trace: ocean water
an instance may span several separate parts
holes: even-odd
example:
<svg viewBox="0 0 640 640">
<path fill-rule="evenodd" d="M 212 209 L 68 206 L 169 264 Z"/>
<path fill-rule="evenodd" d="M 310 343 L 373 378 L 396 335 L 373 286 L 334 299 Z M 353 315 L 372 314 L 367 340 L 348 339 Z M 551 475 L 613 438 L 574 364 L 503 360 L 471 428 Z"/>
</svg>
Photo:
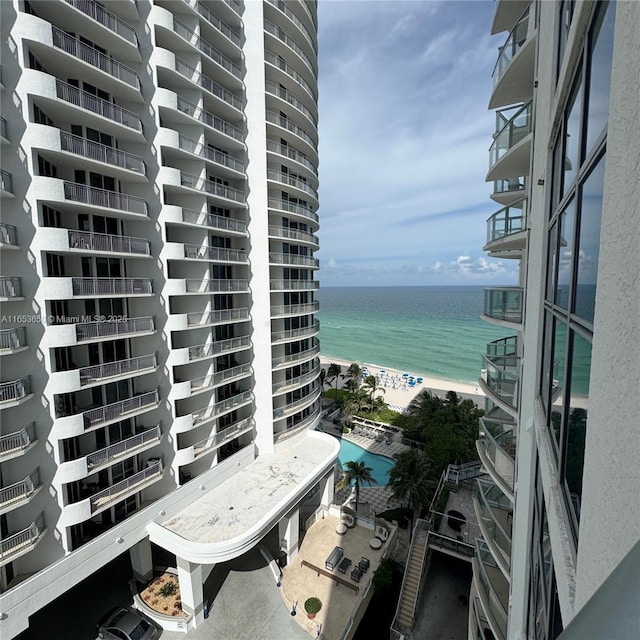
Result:
<svg viewBox="0 0 640 640">
<path fill-rule="evenodd" d="M 423 373 L 446 379 L 474 383 L 478 380 L 487 343 L 514 334 L 507 330 L 480 320 L 484 302 L 483 286 L 425 287 L 324 287 L 318 291 L 321 353 L 326 358 L 339 358 L 347 361 L 382 365 L 417 374 Z"/>
</svg>

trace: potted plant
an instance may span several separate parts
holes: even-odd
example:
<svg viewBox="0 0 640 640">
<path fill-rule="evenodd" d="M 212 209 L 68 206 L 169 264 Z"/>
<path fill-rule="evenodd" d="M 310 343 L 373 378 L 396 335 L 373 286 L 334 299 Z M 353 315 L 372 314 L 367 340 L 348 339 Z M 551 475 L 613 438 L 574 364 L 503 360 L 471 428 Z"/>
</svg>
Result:
<svg viewBox="0 0 640 640">
<path fill-rule="evenodd" d="M 320 600 L 316 597 L 312 597 L 305 600 L 304 607 L 309 619 L 314 619 L 316 615 L 322 608 L 322 604 Z"/>
</svg>

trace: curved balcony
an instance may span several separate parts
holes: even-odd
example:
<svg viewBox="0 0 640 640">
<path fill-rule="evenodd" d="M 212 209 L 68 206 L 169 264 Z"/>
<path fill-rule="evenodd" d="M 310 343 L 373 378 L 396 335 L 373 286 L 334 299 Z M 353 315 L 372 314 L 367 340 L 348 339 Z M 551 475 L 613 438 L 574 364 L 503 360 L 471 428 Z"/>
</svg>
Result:
<svg viewBox="0 0 640 640">
<path fill-rule="evenodd" d="M 181 430 L 187 430 L 192 427 L 198 426 L 253 402 L 253 393 L 250 391 L 244 391 L 237 394 L 196 411 L 184 418 L 189 418 L 190 425 L 176 425 L 186 427 Z M 175 422 L 182 421 L 178 417 Z"/>
<path fill-rule="evenodd" d="M 69 202 L 79 203 L 95 207 L 119 211 L 138 216 L 148 217 L 147 202 L 142 198 L 124 194 L 117 192 L 88 186 L 83 184 L 64 181 L 64 199 Z"/>
<path fill-rule="evenodd" d="M 213 130 L 226 136 L 238 142 L 243 143 L 244 138 L 244 134 L 242 130 L 229 123 L 222 118 L 209 112 L 201 107 L 190 102 L 180 96 L 177 96 L 176 107 L 179 112 L 183 113 L 205 125 Z"/>
<path fill-rule="evenodd" d="M 134 28 L 110 12 L 102 5 L 92 0 L 66 0 L 67 3 L 91 18 L 98 23 L 119 36 L 137 48 L 138 43 Z"/>
<path fill-rule="evenodd" d="M 300 166 L 310 171 L 312 176 L 317 180 L 318 172 L 317 167 L 304 154 L 289 146 L 273 140 L 267 139 L 267 151 L 297 162 Z"/>
<path fill-rule="evenodd" d="M 289 392 L 299 388 L 318 378 L 320 367 L 318 363 L 312 370 L 302 375 L 276 382 L 272 384 L 272 391 L 273 395 L 279 395 L 283 393 Z"/>
<path fill-rule="evenodd" d="M 223 263 L 248 264 L 248 253 L 244 250 L 230 249 L 210 246 L 206 245 L 205 246 L 189 244 L 184 244 L 183 247 L 184 258 L 190 260 L 202 260 Z"/>
<path fill-rule="evenodd" d="M 179 133 L 178 138 L 178 147 L 182 150 L 205 159 L 219 166 L 241 174 L 244 178 L 245 172 L 245 166 L 243 162 L 229 155 L 200 142 L 191 139 Z"/>
<path fill-rule="evenodd" d="M 473 572 L 473 577 L 484 614 L 494 635 L 497 640 L 506 640 L 509 585 L 494 559 L 486 544 L 480 540 L 476 540 L 476 553 L 472 560 Z"/>
<path fill-rule="evenodd" d="M 313 291 L 319 289 L 319 282 L 312 280 L 273 279 L 270 280 L 270 291 Z"/>
<path fill-rule="evenodd" d="M 507 327 L 513 327 L 522 323 L 523 309 L 523 302 L 524 292 L 522 288 L 516 287 L 503 287 L 499 288 L 487 288 L 484 292 L 484 310 L 483 319 L 490 321 L 495 321 L 496 324 Z"/>
<path fill-rule="evenodd" d="M 319 260 L 313 257 L 289 253 L 269 252 L 269 263 L 273 264 L 291 266 L 301 266 L 313 269 L 319 269 Z"/>
<path fill-rule="evenodd" d="M 253 431 L 255 427 L 255 423 L 254 419 L 249 417 L 241 420 L 235 424 L 220 430 L 184 449 L 180 449 L 178 453 L 180 460 L 180 465 L 186 465 L 203 456 L 216 451 L 223 445 L 246 433 Z"/>
<path fill-rule="evenodd" d="M 286 342 L 314 336 L 318 334 L 320 330 L 320 323 L 316 321 L 311 324 L 310 326 L 298 328 L 271 332 L 271 338 L 272 344 L 276 344 L 280 342 Z"/>
<path fill-rule="evenodd" d="M 270 310 L 272 318 L 288 317 L 311 314 L 319 310 L 319 301 L 312 301 L 314 302 L 289 305 L 273 305 Z"/>
<path fill-rule="evenodd" d="M 320 222 L 318 214 L 309 207 L 285 200 L 270 197 L 268 200 L 268 207 L 271 209 L 275 209 L 290 214 L 294 214 L 307 220 L 310 220 L 316 223 Z"/>
<path fill-rule="evenodd" d="M 6 513 L 27 504 L 41 488 L 41 484 L 38 467 L 34 471 L 21 481 L 11 484 L 0 489 L 0 514 Z"/>
<path fill-rule="evenodd" d="M 482 250 L 492 253 L 496 253 L 502 256 L 506 252 L 515 252 L 515 257 L 520 257 L 521 250 L 525 248 L 527 239 L 526 226 L 526 199 L 511 206 L 504 207 L 488 218 L 487 223 L 487 241 Z"/>
<path fill-rule="evenodd" d="M 218 293 L 249 293 L 249 287 L 248 280 L 244 279 L 168 279 L 166 287 L 166 294 L 171 295 L 206 295 Z"/>
<path fill-rule="evenodd" d="M 302 61 L 305 68 L 309 71 L 312 82 L 315 82 L 317 78 L 317 72 L 314 63 L 311 59 L 295 41 L 285 31 L 268 20 L 264 19 L 264 31 L 274 38 L 270 44 L 265 43 L 265 48 L 269 48 L 276 51 L 278 54 L 288 56 L 293 52 Z"/>
<path fill-rule="evenodd" d="M 280 442 L 306 429 L 314 430 L 320 422 L 319 406 L 317 409 L 304 418 L 300 420 L 291 426 L 283 430 L 274 431 L 274 443 Z"/>
<path fill-rule="evenodd" d="M 58 99 L 98 116 L 103 119 L 139 133 L 142 134 L 142 122 L 138 115 L 133 112 L 118 106 L 113 103 L 90 94 L 60 80 L 55 79 L 56 95 Z M 91 123 L 98 127 L 103 128 L 99 120 Z M 113 129 L 113 131 L 118 132 L 118 128 Z"/>
<path fill-rule="evenodd" d="M 71 251 L 76 251 L 86 253 L 95 253 L 122 254 L 128 256 L 151 257 L 151 247 L 149 241 L 145 238 L 107 234 L 71 230 L 67 230 L 68 248 Z"/>
<path fill-rule="evenodd" d="M 229 73 L 242 83 L 242 71 L 241 67 L 234 63 L 232 59 L 227 56 L 206 40 L 190 29 L 174 16 L 173 21 L 174 32 L 193 46 L 220 67 Z"/>
<path fill-rule="evenodd" d="M 216 357 L 223 354 L 235 352 L 247 349 L 252 346 L 250 334 L 233 338 L 231 338 L 189 347 L 186 350 L 188 363 L 209 358 Z"/>
<path fill-rule="evenodd" d="M 0 409 L 8 408 L 20 405 L 29 400 L 34 395 L 31 390 L 31 385 L 30 376 L 27 376 L 13 381 L 0 383 Z"/>
<path fill-rule="evenodd" d="M 319 238 L 315 235 L 311 233 L 288 227 L 270 225 L 268 232 L 270 238 L 274 238 L 290 240 L 310 245 L 316 249 L 319 247 Z"/>
<path fill-rule="evenodd" d="M 505 206 L 510 206 L 523 199 L 526 193 L 526 179 L 523 175 L 522 177 L 495 180 L 493 192 L 490 196 L 492 200 Z"/>
<path fill-rule="evenodd" d="M 71 278 L 72 290 L 73 297 L 113 296 L 147 296 L 154 295 L 151 280 L 147 278 Z"/>
<path fill-rule="evenodd" d="M 180 221 L 186 224 L 201 227 L 207 227 L 228 233 L 230 235 L 237 235 L 245 237 L 248 235 L 247 224 L 245 221 L 200 211 L 183 208 L 180 211 Z M 167 220 L 167 222 L 175 222 L 172 220 Z"/>
<path fill-rule="evenodd" d="M 0 302 L 9 302 L 13 300 L 22 300 L 21 278 L 17 277 L 10 277 L 0 276 Z"/>
<path fill-rule="evenodd" d="M 26 327 L 18 327 L 16 328 L 0 330 L 0 356 L 15 354 L 25 350 L 29 348 L 26 338 Z"/>
<path fill-rule="evenodd" d="M 485 417 L 480 419 L 479 439 L 475 442 L 477 450 L 484 467 L 492 478 L 502 491 L 512 502 L 514 498 L 513 491 L 515 475 L 515 463 L 517 439 L 514 422 L 499 422 Z"/>
<path fill-rule="evenodd" d="M 495 484 L 477 479 L 477 495 L 474 501 L 474 511 L 483 537 L 497 564 L 506 580 L 510 581 L 510 563 L 512 535 L 511 537 L 513 515 L 512 504 Z"/>
<path fill-rule="evenodd" d="M 91 341 L 108 340 L 116 338 L 127 338 L 150 334 L 155 332 L 155 320 L 153 316 L 147 317 L 129 318 L 118 321 L 108 321 L 86 322 L 78 323 L 74 325 L 77 342 Z"/>
<path fill-rule="evenodd" d="M 60 133 L 60 146 L 61 150 L 83 158 L 83 160 L 90 160 L 136 173 L 144 176 L 146 171 L 145 164 L 141 157 L 121 151 L 118 149 L 94 142 L 85 138 L 71 134 L 61 130 Z"/>
<path fill-rule="evenodd" d="M 283 0 L 265 0 L 271 5 L 277 9 L 288 18 L 291 23 L 297 27 L 304 37 L 304 39 L 313 55 L 317 55 L 317 44 L 315 39 L 311 32 L 306 27 L 303 23 L 285 3 Z"/>
<path fill-rule="evenodd" d="M 56 27 L 52 26 L 52 39 L 53 47 L 67 53 L 73 58 L 92 67 L 117 80 L 127 86 L 135 90 L 135 94 L 130 94 L 130 97 L 140 96 L 140 82 L 137 73 L 132 69 L 122 64 Z"/>
<path fill-rule="evenodd" d="M 519 378 L 520 360 L 516 355 L 484 355 L 484 369 L 480 384 L 484 392 L 490 397 L 493 402 L 515 418 L 517 418 L 517 412 L 519 397 Z"/>
<path fill-rule="evenodd" d="M 232 117 L 242 116 L 243 102 L 231 92 L 215 81 L 195 68 L 189 65 L 179 58 L 175 58 L 175 71 L 191 82 L 203 89 L 219 100 L 233 108 L 236 112 L 229 112 Z"/>
<path fill-rule="evenodd" d="M 531 0 L 497 0 L 495 3 L 495 10 L 491 33 L 493 35 L 506 31 L 510 31 L 514 26 L 523 12 L 531 2 Z"/>
<path fill-rule="evenodd" d="M 19 247 L 17 239 L 17 229 L 15 226 L 2 223 L 0 223 L 0 248 L 9 249 L 16 249 Z"/>
<path fill-rule="evenodd" d="M 292 187 L 302 192 L 302 197 L 309 195 L 317 201 L 318 197 L 317 191 L 313 188 L 305 181 L 302 180 L 287 173 L 286 174 L 272 169 L 267 169 L 267 179 L 269 180 L 288 187 Z"/>
<path fill-rule="evenodd" d="M 295 144 L 304 143 L 317 161 L 318 156 L 317 145 L 317 139 L 315 139 L 301 127 L 291 121 L 288 117 L 281 115 L 269 110 L 265 110 L 265 117 L 268 124 L 275 125 L 281 129 L 275 132 L 288 139 L 288 143 Z M 287 156 L 291 159 L 295 160 L 313 172 L 314 177 L 317 177 L 317 168 L 312 162 L 307 159 L 305 155 L 299 152 L 299 157 L 291 153 L 293 150 L 286 146 L 275 142 L 269 147 L 269 141 L 267 141 L 267 150 Z M 293 134 L 293 136 L 288 135 L 288 133 Z"/>
<path fill-rule="evenodd" d="M 136 416 L 155 408 L 159 405 L 159 392 L 156 388 L 156 390 L 140 394 L 127 399 L 83 412 L 80 416 L 85 430 L 93 429 L 99 427 L 105 426 L 124 419 Z M 78 416 L 70 416 L 75 419 Z"/>
<path fill-rule="evenodd" d="M 0 543 L 0 566 L 3 566 L 32 550 L 40 542 L 46 531 L 44 520 L 44 514 L 40 513 L 38 517 L 26 528 L 16 533 L 4 536 Z"/>
<path fill-rule="evenodd" d="M 35 423 L 33 422 L 26 427 L 20 430 L 0 436 L 0 462 L 4 462 L 11 459 L 21 456 L 34 446 L 37 441 L 35 430 Z"/>
<path fill-rule="evenodd" d="M 12 176 L 9 172 L 0 169 L 0 188 L 1 196 L 4 197 L 13 198 L 14 196 L 13 185 L 12 180 Z"/>
<path fill-rule="evenodd" d="M 181 316 L 184 320 L 184 326 L 176 327 L 176 331 L 181 328 L 188 329 L 194 329 L 213 326 L 221 324 L 227 324 L 248 321 L 250 318 L 249 308 L 238 308 L 236 309 L 231 309 L 186 313 Z"/>
<path fill-rule="evenodd" d="M 239 49 L 241 46 L 241 37 L 239 33 L 231 27 L 225 23 L 215 14 L 201 1 L 197 1 L 195 4 L 195 8 L 200 15 L 217 31 L 221 34 L 231 43 Z M 193 5 L 189 0 L 185 0 L 188 4 Z"/>
<path fill-rule="evenodd" d="M 199 393 L 212 390 L 226 384 L 243 379 L 251 375 L 253 371 L 251 364 L 247 363 L 233 367 L 195 379 L 189 381 L 189 391 L 185 394 L 181 394 L 180 389 L 178 385 L 174 385 L 175 395 L 176 398 L 192 397 Z"/>
<path fill-rule="evenodd" d="M 315 346 L 306 350 L 282 356 L 274 357 L 272 359 L 272 369 L 277 370 L 282 369 L 296 364 L 300 364 L 315 358 L 320 352 L 320 345 Z"/>
<path fill-rule="evenodd" d="M 322 392 L 317 384 L 312 386 L 308 394 L 294 401 L 287 403 L 286 406 L 274 409 L 273 413 L 273 417 L 275 421 L 283 419 L 293 415 L 299 411 L 311 405 L 318 400 Z"/>
<path fill-rule="evenodd" d="M 151 372 L 158 368 L 156 353 L 147 355 L 79 368 L 73 371 L 59 372 L 66 374 L 70 378 L 72 373 L 76 373 L 78 377 L 78 388 L 98 384 L 103 384 L 115 378 L 128 378 L 133 376 Z M 72 380 L 67 380 L 68 392 L 73 385 Z"/>
<path fill-rule="evenodd" d="M 530 168 L 530 161 L 532 121 L 532 101 L 515 110 L 511 108 L 496 112 L 497 126 L 497 132 L 490 150 L 490 168 L 486 178 L 487 181 L 518 176 L 528 176 Z"/>
<path fill-rule="evenodd" d="M 265 90 L 267 94 L 274 96 L 290 105 L 307 118 L 312 123 L 314 127 L 317 127 L 317 119 L 308 107 L 292 93 L 285 88 L 267 80 L 265 83 Z"/>
<path fill-rule="evenodd" d="M 264 56 L 267 63 L 277 68 L 303 88 L 315 103 L 317 100 L 317 96 L 315 91 L 311 85 L 306 81 L 302 75 L 298 73 L 294 67 L 289 64 L 284 58 L 268 50 L 265 50 Z"/>
<path fill-rule="evenodd" d="M 527 7 L 509 35 L 506 42 L 499 50 L 498 58 L 492 75 L 493 79 L 493 89 L 488 109 L 492 109 L 525 101 L 532 98 L 534 78 L 535 56 L 535 22 L 530 12 L 530 7 Z"/>
<path fill-rule="evenodd" d="M 208 194 L 224 200 L 228 200 L 246 206 L 246 198 L 244 190 L 237 189 L 206 179 L 180 171 L 180 182 L 181 186 Z"/>
</svg>

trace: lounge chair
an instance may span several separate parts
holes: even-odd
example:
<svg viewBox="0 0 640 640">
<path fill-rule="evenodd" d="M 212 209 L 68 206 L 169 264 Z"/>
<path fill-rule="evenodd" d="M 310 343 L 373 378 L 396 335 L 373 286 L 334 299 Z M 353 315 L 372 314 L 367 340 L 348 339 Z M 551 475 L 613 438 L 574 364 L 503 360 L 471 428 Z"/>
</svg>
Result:
<svg viewBox="0 0 640 640">
<path fill-rule="evenodd" d="M 343 547 L 336 546 L 328 557 L 325 562 L 325 568 L 332 571 L 340 561 L 343 555 Z"/>
<path fill-rule="evenodd" d="M 364 557 L 362 557 L 358 564 L 358 568 L 363 572 L 361 573 L 366 573 L 370 565 L 370 562 L 368 558 Z"/>
<path fill-rule="evenodd" d="M 363 573 L 359 567 L 356 567 L 352 570 L 351 575 L 351 579 L 357 583 L 359 583 Z"/>
<path fill-rule="evenodd" d="M 343 574 L 345 574 L 347 570 L 351 565 L 352 563 L 351 559 L 344 557 L 338 566 L 338 571 Z"/>
</svg>

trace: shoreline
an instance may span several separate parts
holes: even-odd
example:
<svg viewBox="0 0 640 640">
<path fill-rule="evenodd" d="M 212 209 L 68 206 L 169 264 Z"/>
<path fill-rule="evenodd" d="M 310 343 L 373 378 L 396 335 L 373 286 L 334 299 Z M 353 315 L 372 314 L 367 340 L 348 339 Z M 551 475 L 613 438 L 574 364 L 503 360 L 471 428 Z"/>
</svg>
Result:
<svg viewBox="0 0 640 640">
<path fill-rule="evenodd" d="M 417 394 L 426 389 L 431 391 L 439 396 L 443 396 L 449 391 L 455 391 L 461 398 L 473 400 L 476 405 L 483 409 L 485 396 L 478 384 L 467 383 L 459 381 L 445 379 L 415 371 L 407 371 L 410 375 L 423 378 L 423 382 L 412 387 L 402 384 L 404 371 L 378 364 L 355 362 L 362 367 L 368 367 L 370 374 L 377 376 L 378 382 L 383 385 L 384 393 L 376 392 L 376 395 L 382 395 L 391 408 L 405 409 Z M 328 357 L 320 354 L 320 363 L 323 368 L 327 368 L 330 363 L 339 364 L 344 372 L 354 362 L 340 358 Z M 384 374 L 380 375 L 381 370 Z"/>
</svg>

